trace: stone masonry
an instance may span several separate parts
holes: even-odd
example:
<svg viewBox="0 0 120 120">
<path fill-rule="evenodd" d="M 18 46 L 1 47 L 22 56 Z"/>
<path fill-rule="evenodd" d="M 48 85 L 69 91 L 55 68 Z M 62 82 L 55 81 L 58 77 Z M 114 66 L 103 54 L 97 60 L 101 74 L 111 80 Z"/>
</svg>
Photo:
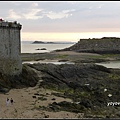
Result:
<svg viewBox="0 0 120 120">
<path fill-rule="evenodd" d="M 21 25 L 15 21 L 13 22 L 8 22 L 1 19 L 0 20 L 0 71 L 2 74 L 11 75 L 19 75 L 21 73 L 22 69 L 22 62 L 20 56 L 21 49 L 20 38 L 20 32 L 22 25 Z"/>
</svg>

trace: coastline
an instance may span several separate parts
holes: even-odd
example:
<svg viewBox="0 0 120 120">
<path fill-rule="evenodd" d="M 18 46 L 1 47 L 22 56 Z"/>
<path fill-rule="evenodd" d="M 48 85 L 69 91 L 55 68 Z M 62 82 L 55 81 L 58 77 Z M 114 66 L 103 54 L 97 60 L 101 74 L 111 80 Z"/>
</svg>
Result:
<svg viewBox="0 0 120 120">
<path fill-rule="evenodd" d="M 103 54 L 91 53 L 70 51 L 51 51 L 53 52 L 37 53 L 22 53 L 20 54 L 22 61 L 22 62 L 31 61 L 38 61 L 55 62 L 53 61 L 57 62 L 64 61 L 62 62 L 66 61 L 74 63 L 99 63 L 104 62 L 115 61 L 119 61 L 120 59 L 120 54 Z"/>
<path fill-rule="evenodd" d="M 61 119 L 70 118 L 85 118 L 85 116 L 83 112 L 76 113 L 74 112 L 62 111 L 58 112 L 50 111 L 45 110 L 45 108 L 43 108 L 49 104 L 60 102 L 62 101 L 73 102 L 72 99 L 68 98 L 61 97 L 56 96 L 53 94 L 51 93 L 59 92 L 53 90 L 47 89 L 43 87 L 41 88 L 39 87 L 41 82 L 40 83 L 38 82 L 36 86 L 32 87 L 26 87 L 19 89 L 13 89 L 13 88 L 8 92 L 4 94 L 5 93 L 0 93 L 0 98 L 2 98 L 0 103 L 1 109 L 0 108 L 1 115 L 0 117 L 3 118 L 63 118 Z M 40 53 L 20 54 L 22 55 L 22 59 L 24 62 L 28 60 L 31 61 L 33 60 L 38 61 L 40 60 L 49 62 L 51 61 L 55 62 L 64 61 L 70 61 L 78 63 L 82 63 L 86 62 L 91 64 L 91 59 L 93 62 L 93 63 L 101 59 L 102 57 L 104 62 L 104 60 L 112 60 L 111 57 L 107 57 L 105 58 L 101 55 L 100 54 L 88 53 L 81 53 L 70 51 L 63 51 L 57 52 L 53 51 L 55 52 L 45 53 Z M 7 97 L 11 98 L 12 97 L 14 101 L 13 106 L 12 105 L 8 106 L 6 106 L 5 101 Z M 46 70 L 50 69 L 50 71 L 45 71 L 48 72 L 48 73 L 52 71 L 51 66 L 53 69 L 52 65 L 47 68 L 46 67 L 42 67 Z M 105 68 L 101 68 L 100 70 L 106 70 Z M 95 115 L 91 115 L 90 118 L 93 118 L 94 116 Z M 105 117 L 105 115 L 100 115 L 100 117 Z M 44 97 L 44 101 L 43 99 Z"/>
</svg>

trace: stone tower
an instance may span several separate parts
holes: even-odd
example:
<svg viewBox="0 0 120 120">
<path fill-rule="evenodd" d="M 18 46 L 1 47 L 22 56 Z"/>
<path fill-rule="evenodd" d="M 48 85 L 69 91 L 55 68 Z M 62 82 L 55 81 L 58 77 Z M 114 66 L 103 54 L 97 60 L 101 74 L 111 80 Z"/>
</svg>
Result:
<svg viewBox="0 0 120 120">
<path fill-rule="evenodd" d="M 21 25 L 15 21 L 13 22 L 8 22 L 1 19 L 0 20 L 0 71 L 2 74 L 11 75 L 19 75 L 21 73 L 22 69 L 22 63 L 20 55 L 21 51 L 21 46 L 20 35 L 20 31 L 22 27 L 22 25 Z"/>
</svg>

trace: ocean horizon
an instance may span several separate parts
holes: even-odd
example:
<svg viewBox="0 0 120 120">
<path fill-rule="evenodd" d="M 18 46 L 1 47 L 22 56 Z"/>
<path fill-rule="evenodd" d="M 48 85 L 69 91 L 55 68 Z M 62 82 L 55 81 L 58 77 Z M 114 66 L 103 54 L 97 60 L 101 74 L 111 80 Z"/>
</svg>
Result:
<svg viewBox="0 0 120 120">
<path fill-rule="evenodd" d="M 21 41 L 21 53 L 43 53 L 50 52 L 56 50 L 67 48 L 75 44 L 77 42 L 69 42 L 71 41 L 68 42 L 64 41 L 66 42 L 60 41 L 56 41 L 58 42 L 54 41 L 42 41 L 45 42 L 55 42 L 55 44 L 53 43 L 43 44 L 45 43 L 39 44 L 41 43 L 32 43 L 35 41 Z M 44 48 L 47 50 L 40 50 Z M 39 40 L 34 40 L 37 41 Z"/>
</svg>

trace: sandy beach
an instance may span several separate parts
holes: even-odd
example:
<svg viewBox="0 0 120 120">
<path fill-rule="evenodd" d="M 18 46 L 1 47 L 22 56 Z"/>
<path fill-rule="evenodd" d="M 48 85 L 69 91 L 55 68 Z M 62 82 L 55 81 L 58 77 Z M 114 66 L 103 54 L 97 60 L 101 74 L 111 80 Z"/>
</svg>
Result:
<svg viewBox="0 0 120 120">
<path fill-rule="evenodd" d="M 0 93 L 0 118 L 14 118 L 12 119 L 21 118 L 76 118 L 83 117 L 83 113 L 74 113 L 62 111 L 58 112 L 50 112 L 38 109 L 40 105 L 41 106 L 46 106 L 50 103 L 55 102 L 67 101 L 72 102 L 72 100 L 67 98 L 58 97 L 51 94 L 52 92 L 56 92 L 54 91 L 46 90 L 43 88 L 38 88 L 37 84 L 35 87 L 31 87 L 20 89 L 11 89 L 8 93 L 4 94 Z M 14 101 L 12 106 L 9 102 L 8 107 L 6 104 L 6 98 L 10 98 L 9 99 L 13 98 Z M 37 96 L 38 94 L 45 95 L 46 100 L 42 101 L 37 98 L 41 96 Z M 55 100 L 51 100 L 54 98 L 55 98 Z M 36 96 L 35 98 L 32 96 Z"/>
</svg>

